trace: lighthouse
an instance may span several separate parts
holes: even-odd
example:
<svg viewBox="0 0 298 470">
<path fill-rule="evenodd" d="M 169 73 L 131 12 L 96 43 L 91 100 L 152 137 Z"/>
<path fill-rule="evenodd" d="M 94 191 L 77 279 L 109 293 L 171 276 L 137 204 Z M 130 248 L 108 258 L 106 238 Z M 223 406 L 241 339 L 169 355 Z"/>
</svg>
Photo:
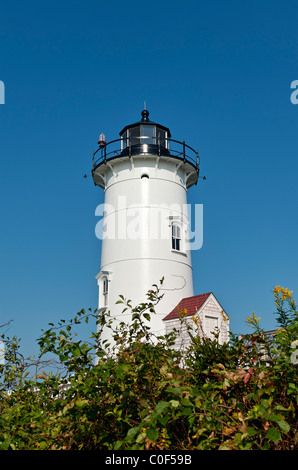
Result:
<svg viewBox="0 0 298 470">
<path fill-rule="evenodd" d="M 148 109 L 143 109 L 140 120 L 123 128 L 119 134 L 119 138 L 106 142 L 105 136 L 101 134 L 98 143 L 98 147 L 93 154 L 92 173 L 94 184 L 104 191 L 104 204 L 97 208 L 96 215 L 100 217 L 97 227 L 97 235 L 102 241 L 100 270 L 96 277 L 98 285 L 98 310 L 108 309 L 116 326 L 119 321 L 130 322 L 130 311 L 122 312 L 124 306 L 116 303 L 121 295 L 130 300 L 133 306 L 146 301 L 146 293 L 164 277 L 161 289 L 163 296 L 156 308 L 156 314 L 151 316 L 150 328 L 156 335 L 162 335 L 166 331 L 164 319 L 182 300 L 193 296 L 193 278 L 191 258 L 189 205 L 187 203 L 187 191 L 197 183 L 199 175 L 199 153 L 183 141 L 173 139 L 169 128 L 150 120 Z M 103 333 L 103 339 L 111 340 L 109 330 Z"/>
</svg>

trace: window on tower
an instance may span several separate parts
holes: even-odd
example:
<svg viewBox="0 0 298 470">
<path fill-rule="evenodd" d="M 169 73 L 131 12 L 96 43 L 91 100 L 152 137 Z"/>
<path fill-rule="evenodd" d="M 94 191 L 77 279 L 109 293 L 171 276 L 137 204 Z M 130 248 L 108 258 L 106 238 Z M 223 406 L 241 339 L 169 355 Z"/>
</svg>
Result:
<svg viewBox="0 0 298 470">
<path fill-rule="evenodd" d="M 108 304 L 108 279 L 106 276 L 103 280 L 103 294 L 104 302 L 104 306 L 107 306 Z"/>
<path fill-rule="evenodd" d="M 173 224 L 172 227 L 172 249 L 175 250 L 180 251 L 181 249 L 181 230 L 179 226 L 175 224 Z"/>
</svg>

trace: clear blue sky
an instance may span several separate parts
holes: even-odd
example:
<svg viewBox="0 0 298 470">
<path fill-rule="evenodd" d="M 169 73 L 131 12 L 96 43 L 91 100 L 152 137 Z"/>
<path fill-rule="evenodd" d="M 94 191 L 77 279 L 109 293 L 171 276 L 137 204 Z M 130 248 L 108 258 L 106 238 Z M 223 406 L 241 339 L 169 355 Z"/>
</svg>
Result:
<svg viewBox="0 0 298 470">
<path fill-rule="evenodd" d="M 254 310 L 266 329 L 276 327 L 272 290 L 276 284 L 291 288 L 298 301 L 298 249 L 297 185 L 298 163 L 297 140 L 298 106 L 290 103 L 291 82 L 298 79 L 297 54 L 298 5 L 295 0 L 241 2 L 237 0 L 140 2 L 136 1 L 29 1 L 8 1 L 0 7 L 0 79 L 5 83 L 6 103 L 0 106 L 1 208 L 0 281 L 0 324 L 14 320 L 9 332 L 22 337 L 25 353 L 35 352 L 34 341 L 49 322 L 70 317 L 80 309 L 97 306 L 97 287 L 95 278 L 100 266 L 100 242 L 95 236 L 95 208 L 103 199 L 103 192 L 94 186 L 91 178 L 84 179 L 82 175 L 91 171 L 91 156 L 100 132 L 104 132 L 108 140 L 114 139 L 125 125 L 139 120 L 145 99 L 152 119 L 170 128 L 173 136 L 200 150 L 201 172 L 207 178 L 189 191 L 189 202 L 204 204 L 204 244 L 201 250 L 193 252 L 195 294 L 212 291 L 231 317 L 231 330 L 236 333 L 246 331 L 245 320 Z"/>
</svg>

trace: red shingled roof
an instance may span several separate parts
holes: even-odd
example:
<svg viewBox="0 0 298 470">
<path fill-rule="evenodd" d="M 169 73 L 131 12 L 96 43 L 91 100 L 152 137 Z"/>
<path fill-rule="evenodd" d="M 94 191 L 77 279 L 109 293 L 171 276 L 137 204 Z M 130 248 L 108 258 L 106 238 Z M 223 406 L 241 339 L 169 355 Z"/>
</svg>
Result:
<svg viewBox="0 0 298 470">
<path fill-rule="evenodd" d="M 174 309 L 166 316 L 165 316 L 163 320 L 169 320 L 179 318 L 179 314 L 184 314 L 186 308 L 187 312 L 186 315 L 189 316 L 194 315 L 202 306 L 207 299 L 211 294 L 211 292 L 207 293 L 206 293 L 186 298 L 182 299 Z"/>
</svg>

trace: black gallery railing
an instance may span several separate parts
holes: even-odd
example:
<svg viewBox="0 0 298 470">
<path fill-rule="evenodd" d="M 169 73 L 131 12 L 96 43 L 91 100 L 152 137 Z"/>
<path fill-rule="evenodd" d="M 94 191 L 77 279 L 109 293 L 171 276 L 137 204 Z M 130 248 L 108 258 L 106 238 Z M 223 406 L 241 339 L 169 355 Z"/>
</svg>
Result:
<svg viewBox="0 0 298 470">
<path fill-rule="evenodd" d="M 163 138 L 148 136 L 134 136 L 132 137 L 127 137 L 114 140 L 107 143 L 103 141 L 99 141 L 99 148 L 93 153 L 92 162 L 92 169 L 112 159 L 123 156 L 128 156 L 130 157 L 135 154 L 143 154 L 166 155 L 183 160 L 183 161 L 191 164 L 198 172 L 199 168 L 199 153 L 183 141 L 179 141 L 172 139 L 163 137 Z"/>
</svg>

